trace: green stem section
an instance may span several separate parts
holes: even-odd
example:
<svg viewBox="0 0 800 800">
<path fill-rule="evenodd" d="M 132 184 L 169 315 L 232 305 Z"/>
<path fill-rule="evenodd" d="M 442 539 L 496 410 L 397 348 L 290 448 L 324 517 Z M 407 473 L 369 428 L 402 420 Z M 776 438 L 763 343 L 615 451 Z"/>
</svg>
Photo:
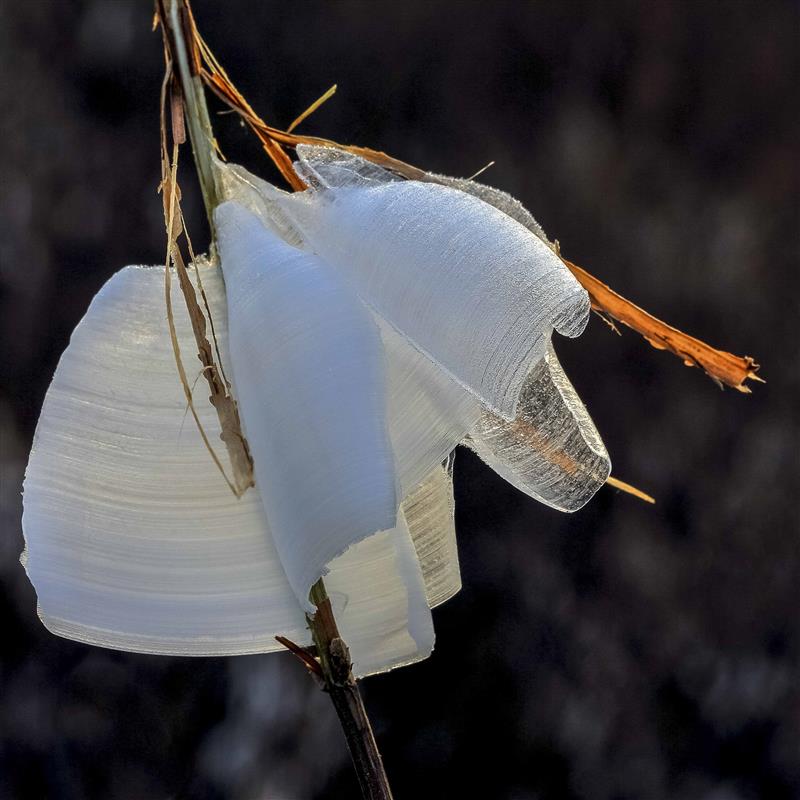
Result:
<svg viewBox="0 0 800 800">
<path fill-rule="evenodd" d="M 324 584 L 321 578 L 310 590 L 310 599 L 317 608 L 316 614 L 308 619 L 324 678 L 324 689 L 330 696 L 339 718 L 359 781 L 364 800 L 392 800 L 392 795 L 371 725 L 357 684 L 352 673 L 352 664 L 348 648 L 340 636 Z"/>
<path fill-rule="evenodd" d="M 207 105 L 205 91 L 200 77 L 192 72 L 186 43 L 182 0 L 167 0 L 169 30 L 173 46 L 173 57 L 177 65 L 177 71 L 182 89 L 186 120 L 194 158 L 206 210 L 212 232 L 212 241 L 216 240 L 213 213 L 221 198 L 216 178 L 217 172 L 214 161 L 215 153 L 215 140 Z"/>
</svg>

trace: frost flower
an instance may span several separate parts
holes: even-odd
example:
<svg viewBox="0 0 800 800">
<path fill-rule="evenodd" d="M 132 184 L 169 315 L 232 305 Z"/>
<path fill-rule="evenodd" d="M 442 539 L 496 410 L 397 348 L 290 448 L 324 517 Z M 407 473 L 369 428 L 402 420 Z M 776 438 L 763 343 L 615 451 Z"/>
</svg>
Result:
<svg viewBox="0 0 800 800">
<path fill-rule="evenodd" d="M 211 462 L 196 426 L 185 422 L 185 399 L 178 383 L 163 304 L 164 267 L 127 267 L 111 278 L 94 299 L 58 365 L 41 414 L 24 484 L 25 567 L 37 590 L 42 620 L 52 632 L 88 643 L 133 651 L 185 655 L 229 655 L 277 650 L 276 633 L 309 644 L 305 613 L 314 613 L 308 590 L 322 576 L 359 676 L 426 658 L 435 643 L 430 610 L 460 589 L 453 515 L 451 455 L 457 444 L 466 444 L 513 486 L 555 508 L 574 512 L 605 482 L 611 465 L 599 435 L 557 360 L 550 340 L 553 330 L 571 337 L 583 332 L 590 301 L 524 208 L 506 194 L 475 183 L 437 176 L 410 182 L 340 150 L 299 146 L 296 170 L 310 188 L 294 195 L 282 192 L 235 166 L 221 166 L 227 199 L 216 211 L 220 265 L 197 264 L 254 463 L 256 487 L 237 500 Z M 177 336 L 184 353 L 194 348 L 189 320 L 177 318 Z M 205 431 L 220 432 L 212 406 L 195 402 Z"/>
</svg>

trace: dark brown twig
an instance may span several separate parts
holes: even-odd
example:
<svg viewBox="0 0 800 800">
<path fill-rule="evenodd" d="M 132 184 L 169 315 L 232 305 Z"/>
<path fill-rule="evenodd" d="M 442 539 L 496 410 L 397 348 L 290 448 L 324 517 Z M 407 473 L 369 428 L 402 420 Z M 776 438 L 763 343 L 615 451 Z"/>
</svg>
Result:
<svg viewBox="0 0 800 800">
<path fill-rule="evenodd" d="M 392 795 L 371 725 L 357 684 L 352 672 L 352 664 L 347 646 L 340 636 L 329 599 L 322 578 L 311 589 L 310 596 L 317 609 L 316 615 L 308 618 L 324 679 L 324 689 L 330 696 L 339 718 L 359 781 L 364 800 L 391 800 Z"/>
</svg>

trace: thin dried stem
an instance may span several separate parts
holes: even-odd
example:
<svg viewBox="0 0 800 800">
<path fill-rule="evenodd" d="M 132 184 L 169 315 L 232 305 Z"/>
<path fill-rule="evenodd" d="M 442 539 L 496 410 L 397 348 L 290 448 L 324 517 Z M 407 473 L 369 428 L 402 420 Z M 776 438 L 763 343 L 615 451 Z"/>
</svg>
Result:
<svg viewBox="0 0 800 800">
<path fill-rule="evenodd" d="M 213 139 L 202 85 L 191 72 L 184 39 L 186 23 L 185 7 L 176 0 L 157 0 L 156 21 L 161 23 L 164 41 L 165 73 L 161 96 L 161 130 L 162 192 L 167 235 L 166 292 L 167 317 L 179 376 L 195 423 L 214 462 L 235 495 L 240 497 L 253 483 L 253 464 L 247 443 L 243 434 L 237 406 L 223 369 L 212 318 L 180 207 L 180 192 L 177 182 L 177 164 L 179 147 L 185 140 L 185 125 L 192 138 L 198 177 L 202 188 L 212 235 L 214 231 L 213 212 L 218 200 L 213 153 Z M 207 437 L 194 406 L 176 336 L 170 286 L 171 278 L 170 263 L 174 268 L 185 302 L 197 348 L 197 355 L 210 391 L 210 401 L 217 412 L 221 433 L 232 467 L 233 479 L 229 478 Z M 205 313 L 199 301 L 178 242 L 185 234 Z M 172 127 L 172 148 L 170 153 L 166 120 L 168 104 Z M 175 64 L 182 61 L 186 68 L 175 73 Z M 206 334 L 210 325 L 211 342 Z"/>
<path fill-rule="evenodd" d="M 589 293 L 593 309 L 601 315 L 608 315 L 640 334 L 654 349 L 667 350 L 680 358 L 686 366 L 698 366 L 721 387 L 725 385 L 747 394 L 752 392 L 746 381 L 765 382 L 757 373 L 759 366 L 751 356 L 739 356 L 718 349 L 667 324 L 625 298 L 580 267 L 562 258 L 565 264 Z"/>
<path fill-rule="evenodd" d="M 632 485 L 610 475 L 606 481 L 607 485 L 629 494 L 649 504 L 655 504 L 656 500 L 653 497 Z"/>
<path fill-rule="evenodd" d="M 315 101 L 292 122 L 287 128 L 287 132 L 291 132 L 303 122 L 308 117 L 316 111 L 322 105 L 336 93 L 338 85 L 334 84 L 321 96 Z"/>
</svg>

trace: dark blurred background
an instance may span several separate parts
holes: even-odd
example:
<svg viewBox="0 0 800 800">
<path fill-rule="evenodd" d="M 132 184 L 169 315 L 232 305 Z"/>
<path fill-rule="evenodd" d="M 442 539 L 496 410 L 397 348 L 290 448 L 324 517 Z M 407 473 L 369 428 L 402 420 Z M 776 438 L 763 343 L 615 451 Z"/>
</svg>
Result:
<svg viewBox="0 0 800 800">
<path fill-rule="evenodd" d="M 363 687 L 397 798 L 781 800 L 800 796 L 800 695 L 798 689 L 800 570 L 798 371 L 800 172 L 800 12 L 796 2 L 492 2 L 281 2 L 195 0 L 197 23 L 236 83 L 266 120 L 284 126 L 335 81 L 340 92 L 300 129 L 382 149 L 430 170 L 466 177 L 494 159 L 483 179 L 518 196 L 573 259 L 669 322 L 726 349 L 758 357 L 768 382 L 749 397 L 725 390 L 626 331 L 618 338 L 597 318 L 579 341 L 558 340 L 559 353 L 608 444 L 616 474 L 658 497 L 655 508 L 606 488 L 578 515 L 560 515 L 514 491 L 466 451 L 456 457 L 457 512 L 464 590 L 434 614 L 439 643 L 428 662 L 367 681 Z M 70 332 L 103 282 L 126 263 L 156 263 L 164 258 L 164 235 L 159 202 L 158 93 L 162 72 L 160 36 L 150 32 L 151 6 L 143 0 L 0 2 L 0 332 L 1 525 L 0 540 L 0 798 L 314 800 L 355 797 L 357 789 L 331 707 L 289 655 L 197 660 L 141 656 L 95 649 L 52 637 L 37 621 L 34 594 L 20 566 L 20 483 L 41 400 Z M 259 147 L 231 115 L 221 115 L 215 122 L 226 155 L 271 176 Z M 204 238 L 201 210 L 189 170 L 182 178 L 195 242 Z"/>
</svg>

